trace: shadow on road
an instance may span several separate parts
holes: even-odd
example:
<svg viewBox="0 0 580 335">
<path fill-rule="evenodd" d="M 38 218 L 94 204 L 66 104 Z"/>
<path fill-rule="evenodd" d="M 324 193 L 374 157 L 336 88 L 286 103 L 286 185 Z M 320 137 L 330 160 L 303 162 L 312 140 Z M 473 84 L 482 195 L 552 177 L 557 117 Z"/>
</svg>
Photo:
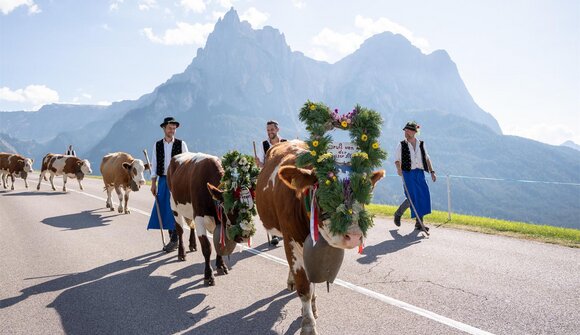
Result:
<svg viewBox="0 0 580 335">
<path fill-rule="evenodd" d="M 67 194 L 67 193 L 60 191 L 29 191 L 21 192 L 17 189 L 13 191 L 7 190 L 9 191 L 0 191 L 0 193 L 4 196 L 46 196 L 63 195 Z"/>
<path fill-rule="evenodd" d="M 104 211 L 101 209 L 94 209 L 92 210 L 87 210 L 77 213 L 63 215 L 46 218 L 41 221 L 43 223 L 58 228 L 64 228 L 67 230 L 75 230 L 99 227 L 104 227 L 108 225 L 107 223 L 112 221 L 112 217 L 117 215 L 110 215 L 104 216 L 103 214 L 111 213 L 108 211 Z"/>
<path fill-rule="evenodd" d="M 388 230 L 393 239 L 386 240 L 376 245 L 366 246 L 363 251 L 364 256 L 357 259 L 357 262 L 364 264 L 369 264 L 377 261 L 378 256 L 396 252 L 403 249 L 421 242 L 423 238 L 419 236 L 419 232 L 415 230 L 409 234 L 404 236 L 399 234 L 398 229 Z"/>
</svg>

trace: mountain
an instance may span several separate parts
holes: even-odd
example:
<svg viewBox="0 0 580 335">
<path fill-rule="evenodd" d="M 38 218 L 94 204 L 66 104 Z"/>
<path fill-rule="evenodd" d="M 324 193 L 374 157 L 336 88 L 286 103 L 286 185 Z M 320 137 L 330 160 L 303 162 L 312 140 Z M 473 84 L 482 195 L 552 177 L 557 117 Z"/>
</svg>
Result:
<svg viewBox="0 0 580 335">
<path fill-rule="evenodd" d="M 580 151 L 580 145 L 579 145 L 574 142 L 569 140 L 561 144 L 560 146 L 562 146 L 574 149 L 575 150 Z"/>
<path fill-rule="evenodd" d="M 452 206 L 454 212 L 579 228 L 580 187 L 576 186 L 539 183 L 523 183 L 515 180 L 555 181 L 580 184 L 580 153 L 563 147 L 552 146 L 518 137 L 503 135 L 496 120 L 476 104 L 463 83 L 455 65 L 447 53 L 441 50 L 425 55 L 402 36 L 383 32 L 366 40 L 357 51 L 334 64 L 314 60 L 289 48 L 282 33 L 271 27 L 255 30 L 246 22 L 242 22 L 233 8 L 217 22 L 204 47 L 197 50 L 197 55 L 183 72 L 175 75 L 138 100 L 98 109 L 93 106 L 88 116 L 73 126 L 70 118 L 74 116 L 66 107 L 50 121 L 56 124 L 50 133 L 38 133 L 46 148 L 54 147 L 61 151 L 65 143 L 81 143 L 85 152 L 78 154 L 88 157 L 96 167 L 104 154 L 115 151 L 125 151 L 142 158 L 142 149 L 152 150 L 154 141 L 163 136 L 159 125 L 165 116 L 171 115 L 182 123 L 176 135 L 186 141 L 190 150 L 220 155 L 233 148 L 251 154 L 253 141 L 260 142 L 265 136 L 265 122 L 272 118 L 281 123 L 281 135 L 287 138 L 305 138 L 304 125 L 298 119 L 298 110 L 306 100 L 321 101 L 344 112 L 358 103 L 381 113 L 385 121 L 381 143 L 391 153 L 384 165 L 389 176 L 376 186 L 374 202 L 394 204 L 402 200 L 402 188 L 399 177 L 394 174 L 392 152 L 403 136 L 402 127 L 407 120 L 417 120 L 423 126 L 420 138 L 424 139 L 440 179 L 430 184 L 434 209 L 447 209 L 447 192 L 446 175 L 450 175 Z M 20 129 L 19 134 L 25 139 L 36 138 L 31 133 L 30 129 Z M 27 128 L 25 121 L 11 123 L 10 130 L 20 127 Z M 461 176 L 504 179 L 507 181 L 469 179 Z M 38 118 L 47 111 L 40 110 Z"/>
<path fill-rule="evenodd" d="M 10 135 L 4 133 L 0 133 L 0 152 L 17 153 L 25 156 L 34 158 L 37 151 L 41 146 L 36 142 L 32 140 L 19 140 L 10 136 Z"/>
</svg>

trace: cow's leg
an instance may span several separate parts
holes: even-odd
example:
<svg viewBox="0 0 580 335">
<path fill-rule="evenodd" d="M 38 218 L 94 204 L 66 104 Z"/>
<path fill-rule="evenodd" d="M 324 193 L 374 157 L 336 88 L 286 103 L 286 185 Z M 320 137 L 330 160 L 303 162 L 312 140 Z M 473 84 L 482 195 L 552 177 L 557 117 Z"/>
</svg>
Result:
<svg viewBox="0 0 580 335">
<path fill-rule="evenodd" d="M 296 290 L 302 304 L 302 310 L 301 335 L 314 335 L 318 334 L 316 330 L 316 324 L 312 301 L 314 294 L 314 284 L 309 282 L 304 269 L 303 256 L 303 246 L 300 244 L 288 238 L 283 238 L 286 256 L 294 278 Z"/>
<path fill-rule="evenodd" d="M 118 211 L 119 213 L 123 213 L 123 196 L 121 190 L 121 188 L 117 186 L 115 186 L 115 190 L 117 194 L 119 201 Z"/>
<path fill-rule="evenodd" d="M 124 189 L 125 193 L 124 194 L 124 201 L 125 199 L 124 208 L 124 213 L 126 214 L 130 214 L 130 210 L 128 208 L 128 204 L 129 194 L 131 190 L 129 189 Z"/>
<path fill-rule="evenodd" d="M 29 186 L 28 185 L 27 178 L 23 178 L 25 183 L 25 188 L 29 189 L 28 188 Z"/>
<path fill-rule="evenodd" d="M 55 175 L 52 173 L 51 172 L 49 179 L 53 191 L 56 191 L 56 187 L 54 185 L 54 179 Z"/>
<path fill-rule="evenodd" d="M 187 218 L 185 218 L 186 223 L 187 223 L 190 228 L 189 243 L 189 248 L 190 252 L 193 252 L 197 251 L 197 242 L 195 236 L 195 227 L 192 223 L 192 220 Z"/>
<path fill-rule="evenodd" d="M 216 268 L 218 272 L 218 274 L 222 274 L 223 275 L 228 274 L 228 267 L 225 262 L 224 257 L 223 258 L 220 254 L 216 255 Z"/>
<path fill-rule="evenodd" d="M 14 190 L 14 186 L 15 178 L 13 173 L 10 174 L 11 182 L 11 190 Z"/>
<path fill-rule="evenodd" d="M 294 276 L 292 272 L 292 269 L 289 268 L 287 282 L 287 289 L 291 292 L 295 290 L 295 283 Z"/>
<path fill-rule="evenodd" d="M 63 192 L 66 192 L 66 183 L 68 178 L 66 174 L 63 174 Z"/>
<path fill-rule="evenodd" d="M 185 261 L 186 257 L 186 255 L 183 243 L 183 234 L 184 230 L 179 221 L 176 219 L 175 229 L 178 236 L 178 260 L 181 261 Z M 176 212 L 174 212 L 175 216 Z"/>
<path fill-rule="evenodd" d="M 108 209 L 109 207 L 111 211 L 114 211 L 114 207 L 112 202 L 112 198 L 111 196 L 113 188 L 112 186 L 106 186 L 107 198 L 106 202 L 106 206 Z"/>
<path fill-rule="evenodd" d="M 215 279 L 213 274 L 213 270 L 210 263 L 211 255 L 211 244 L 207 236 L 207 232 L 204 221 L 204 218 L 200 216 L 196 216 L 194 220 L 195 222 L 195 227 L 200 243 L 205 262 L 204 279 L 204 284 L 208 286 L 215 286 Z"/>
<path fill-rule="evenodd" d="M 82 185 L 82 180 L 77 178 L 77 179 L 79 186 L 80 190 L 84 190 L 83 186 Z"/>
<path fill-rule="evenodd" d="M 0 177 L 1 177 L 3 186 L 5 190 L 7 188 L 6 181 L 6 176 L 7 178 L 6 174 L 2 173 Z"/>
<path fill-rule="evenodd" d="M 39 180 L 37 186 L 37 190 L 40 190 L 40 185 L 43 178 L 45 177 L 46 171 L 41 171 L 39 176 Z"/>
</svg>

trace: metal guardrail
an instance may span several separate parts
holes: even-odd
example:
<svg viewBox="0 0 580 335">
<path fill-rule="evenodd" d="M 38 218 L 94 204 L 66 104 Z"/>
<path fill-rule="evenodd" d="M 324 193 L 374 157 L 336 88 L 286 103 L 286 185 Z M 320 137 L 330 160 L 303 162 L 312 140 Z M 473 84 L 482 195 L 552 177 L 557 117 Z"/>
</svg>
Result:
<svg viewBox="0 0 580 335">
<path fill-rule="evenodd" d="M 512 182 L 519 183 L 530 183 L 558 185 L 580 186 L 580 183 L 563 182 L 553 181 L 522 180 L 516 179 L 503 178 L 483 177 L 466 176 L 445 174 L 446 179 L 448 203 L 448 216 L 447 220 L 450 221 L 451 219 L 451 178 L 462 179 L 482 180 L 491 181 Z M 385 177 L 392 177 L 401 178 L 397 174 L 386 174 Z"/>
</svg>

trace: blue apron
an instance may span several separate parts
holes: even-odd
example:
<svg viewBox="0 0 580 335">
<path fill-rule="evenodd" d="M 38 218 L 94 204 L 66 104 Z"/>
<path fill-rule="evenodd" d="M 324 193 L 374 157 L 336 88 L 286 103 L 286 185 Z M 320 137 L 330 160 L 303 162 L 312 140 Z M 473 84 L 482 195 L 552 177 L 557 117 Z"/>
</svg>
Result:
<svg viewBox="0 0 580 335">
<path fill-rule="evenodd" d="M 167 186 L 166 176 L 159 176 L 158 178 L 157 197 L 162 220 L 163 222 L 163 228 L 169 230 L 175 230 L 175 219 L 171 208 L 170 201 L 170 192 Z M 160 226 L 157 211 L 156 206 L 154 203 L 147 229 L 159 229 Z"/>
<path fill-rule="evenodd" d="M 425 215 L 431 213 L 431 202 L 429 190 L 426 181 L 424 171 L 420 169 L 414 169 L 410 171 L 403 171 L 403 177 L 409 193 L 408 196 L 403 188 L 406 197 L 409 198 L 421 218 Z M 417 216 L 411 205 L 411 217 L 414 218 Z"/>
</svg>

